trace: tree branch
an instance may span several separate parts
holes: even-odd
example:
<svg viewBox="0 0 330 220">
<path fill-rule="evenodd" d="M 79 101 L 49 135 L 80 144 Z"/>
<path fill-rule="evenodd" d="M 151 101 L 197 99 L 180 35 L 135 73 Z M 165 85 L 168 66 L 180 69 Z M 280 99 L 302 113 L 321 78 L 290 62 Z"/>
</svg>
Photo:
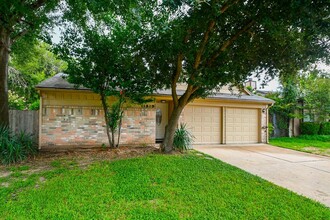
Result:
<svg viewBox="0 0 330 220">
<path fill-rule="evenodd" d="M 231 3 L 230 4 L 231 1 L 226 2 L 222 7 L 221 6 L 220 12 L 223 13 L 228 10 L 228 9 L 239 1 L 240 0 L 236 0 L 234 1 Z"/>
<path fill-rule="evenodd" d="M 219 49 L 212 55 L 210 59 L 207 63 L 206 65 L 209 66 L 211 66 L 218 56 L 223 52 L 232 44 L 237 40 L 239 36 L 250 29 L 255 23 L 255 21 L 253 20 L 251 20 L 248 22 L 237 32 L 226 41 L 225 41 Z"/>
<path fill-rule="evenodd" d="M 176 91 L 177 85 L 177 84 L 182 68 L 183 54 L 181 53 L 179 53 L 177 57 L 177 60 L 176 69 L 172 76 L 171 84 L 172 94 L 174 105 L 174 106 L 178 106 L 178 96 Z"/>
<path fill-rule="evenodd" d="M 174 104 L 174 106 L 178 106 L 179 102 L 178 96 L 176 92 L 177 84 L 178 81 L 182 70 L 182 63 L 184 56 L 183 52 L 180 52 L 177 57 L 177 62 L 176 69 L 172 76 L 171 86 L 172 92 L 172 96 Z M 183 42 L 185 45 L 188 41 L 192 32 L 192 30 L 190 29 L 188 29 L 187 33 L 183 41 Z"/>
<path fill-rule="evenodd" d="M 17 34 L 11 39 L 11 43 L 15 42 L 17 40 L 27 34 L 29 31 L 30 30 L 26 29 L 22 31 Z"/>
<path fill-rule="evenodd" d="M 44 5 L 47 1 L 48 0 L 37 0 L 37 1 L 33 3 L 30 5 L 31 9 L 34 9 L 35 10 L 39 8 Z"/>
<path fill-rule="evenodd" d="M 206 45 L 208 42 L 210 35 L 214 28 L 216 23 L 215 20 L 211 20 L 209 23 L 207 30 L 205 32 L 199 48 L 196 54 L 196 55 L 193 67 L 196 71 L 197 70 L 201 60 L 202 55 L 204 52 Z"/>
</svg>

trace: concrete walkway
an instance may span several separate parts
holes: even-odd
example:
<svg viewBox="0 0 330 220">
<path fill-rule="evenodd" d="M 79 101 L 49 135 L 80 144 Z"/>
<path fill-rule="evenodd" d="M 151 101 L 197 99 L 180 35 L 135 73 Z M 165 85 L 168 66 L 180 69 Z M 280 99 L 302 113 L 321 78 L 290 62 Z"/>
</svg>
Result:
<svg viewBox="0 0 330 220">
<path fill-rule="evenodd" d="M 194 146 L 194 149 L 212 156 L 232 165 L 240 168 L 250 173 L 254 174 L 275 184 L 286 188 L 297 193 L 318 201 L 330 207 L 330 158 L 291 150 L 272 146 L 264 144 L 256 144 L 254 145 L 243 145 L 237 146 L 229 145 L 207 146 Z"/>
</svg>

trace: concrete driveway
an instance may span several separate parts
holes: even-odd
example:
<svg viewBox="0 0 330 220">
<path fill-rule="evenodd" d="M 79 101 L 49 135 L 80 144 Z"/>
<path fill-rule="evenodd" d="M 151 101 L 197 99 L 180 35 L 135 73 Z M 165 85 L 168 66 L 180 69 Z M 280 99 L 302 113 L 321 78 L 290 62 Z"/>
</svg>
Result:
<svg viewBox="0 0 330 220">
<path fill-rule="evenodd" d="M 232 165 L 240 168 L 250 173 L 261 177 L 275 184 L 286 188 L 297 193 L 318 201 L 330 207 L 330 158 L 286 149 L 263 144 L 257 144 L 253 145 L 241 145 L 237 146 L 231 145 L 205 146 L 194 146 L 194 149 L 212 156 Z"/>
</svg>

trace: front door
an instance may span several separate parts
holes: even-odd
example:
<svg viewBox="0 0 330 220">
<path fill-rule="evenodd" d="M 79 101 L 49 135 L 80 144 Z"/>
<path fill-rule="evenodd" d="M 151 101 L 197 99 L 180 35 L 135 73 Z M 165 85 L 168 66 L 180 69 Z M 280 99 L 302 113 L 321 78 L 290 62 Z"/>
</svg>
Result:
<svg viewBox="0 0 330 220">
<path fill-rule="evenodd" d="M 168 103 L 156 103 L 156 142 L 160 142 L 164 139 L 165 131 L 166 126 L 168 122 Z"/>
</svg>

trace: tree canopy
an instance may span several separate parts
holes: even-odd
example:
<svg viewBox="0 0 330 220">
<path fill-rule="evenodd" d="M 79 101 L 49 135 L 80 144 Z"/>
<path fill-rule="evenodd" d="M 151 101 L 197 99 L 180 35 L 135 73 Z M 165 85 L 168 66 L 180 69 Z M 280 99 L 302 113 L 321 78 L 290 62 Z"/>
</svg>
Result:
<svg viewBox="0 0 330 220">
<path fill-rule="evenodd" d="M 184 107 L 190 102 L 197 98 L 202 98 L 211 94 L 225 84 L 239 85 L 250 75 L 265 72 L 267 77 L 295 72 L 294 70 L 306 68 L 309 64 L 328 58 L 329 54 L 329 9 L 327 0 L 313 1 L 279 1 L 275 0 L 261 1 L 254 0 L 248 1 L 231 0 L 223 1 L 212 0 L 208 1 L 188 1 L 163 1 L 163 5 L 160 6 L 161 10 L 156 10 L 152 30 L 145 39 L 147 59 L 157 76 L 163 83 L 164 87 L 171 87 L 174 108 L 167 127 L 163 147 L 167 151 L 171 150 L 174 132 L 180 115 Z M 179 97 L 176 92 L 176 83 L 186 83 L 188 87 L 184 94 Z"/>
</svg>

